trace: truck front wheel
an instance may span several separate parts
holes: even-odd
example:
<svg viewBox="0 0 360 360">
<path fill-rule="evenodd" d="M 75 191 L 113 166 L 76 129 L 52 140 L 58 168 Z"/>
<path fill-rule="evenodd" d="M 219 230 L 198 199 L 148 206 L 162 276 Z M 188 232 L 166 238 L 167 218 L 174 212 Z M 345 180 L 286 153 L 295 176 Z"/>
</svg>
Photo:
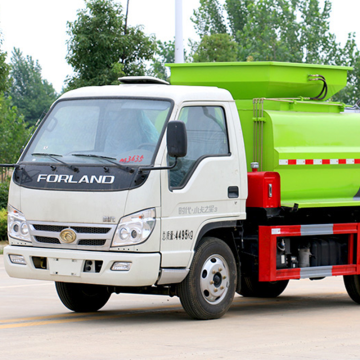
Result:
<svg viewBox="0 0 360 360">
<path fill-rule="evenodd" d="M 245 276 L 241 278 L 241 290 L 239 294 L 245 297 L 252 297 L 273 298 L 279 296 L 283 292 L 287 286 L 289 281 L 288 280 L 272 282 L 259 282 L 257 278 L 253 277 L 247 277 Z"/>
<path fill-rule="evenodd" d="M 219 318 L 224 315 L 231 305 L 235 292 L 237 275 L 235 259 L 231 250 L 227 244 L 220 239 L 207 237 L 203 239 L 201 244 L 195 254 L 188 276 L 178 286 L 177 293 L 180 298 L 181 303 L 186 312 L 193 318 L 203 320 Z"/>
<path fill-rule="evenodd" d="M 98 310 L 104 306 L 107 302 L 111 294 L 107 291 L 107 287 L 99 285 L 82 284 L 70 283 L 56 282 L 55 284 L 58 295 L 63 304 L 69 309 L 76 312 L 93 312 Z"/>
<path fill-rule="evenodd" d="M 353 301 L 359 304 L 360 304 L 360 276 L 358 275 L 348 275 L 343 277 L 345 286 L 346 289 L 348 294 Z"/>
</svg>

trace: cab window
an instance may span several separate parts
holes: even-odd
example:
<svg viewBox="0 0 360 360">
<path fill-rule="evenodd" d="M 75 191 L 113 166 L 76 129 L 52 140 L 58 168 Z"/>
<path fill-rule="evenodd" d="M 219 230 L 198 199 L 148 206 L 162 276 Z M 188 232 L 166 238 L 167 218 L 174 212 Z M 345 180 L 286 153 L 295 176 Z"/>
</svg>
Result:
<svg viewBox="0 0 360 360">
<path fill-rule="evenodd" d="M 184 122 L 186 126 L 188 141 L 188 148 L 187 155 L 183 158 L 178 159 L 178 164 L 174 169 L 170 171 L 170 186 L 173 188 L 184 186 L 193 171 L 202 158 L 212 156 L 225 155 L 229 154 L 229 149 L 224 109 L 219 106 L 191 106 L 182 108 L 179 116 L 179 120 Z M 170 158 L 168 163 L 173 163 L 174 159 Z"/>
</svg>

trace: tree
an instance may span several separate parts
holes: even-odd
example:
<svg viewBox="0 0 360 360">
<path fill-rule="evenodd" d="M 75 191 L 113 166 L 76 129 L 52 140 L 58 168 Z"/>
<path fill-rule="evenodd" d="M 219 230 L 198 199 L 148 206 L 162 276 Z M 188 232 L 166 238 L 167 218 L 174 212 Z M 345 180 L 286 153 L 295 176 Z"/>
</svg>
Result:
<svg viewBox="0 0 360 360">
<path fill-rule="evenodd" d="M 220 34 L 204 35 L 193 57 L 194 62 L 216 62 L 237 61 L 237 48 L 236 43 L 229 34 L 225 33 L 226 34 Z"/>
<path fill-rule="evenodd" d="M 87 0 L 86 8 L 78 11 L 76 21 L 67 23 L 69 36 L 67 61 L 73 68 L 75 75 L 67 78 L 67 90 L 83 86 L 118 84 L 118 77 L 125 75 L 145 75 L 146 61 L 152 58 L 156 48 L 155 37 L 145 35 L 140 26 L 133 27 L 126 25 L 121 6 L 112 0 Z"/>
<path fill-rule="evenodd" d="M 269 60 L 307 62 L 311 63 L 330 62 L 328 55 L 332 48 L 337 46 L 334 35 L 329 32 L 329 20 L 331 9 L 330 0 L 325 0 L 322 12 L 318 0 L 257 0 L 253 1 L 243 0 L 225 0 L 225 4 L 221 5 L 217 0 L 200 0 L 200 8 L 194 12 L 193 22 L 199 36 L 228 32 L 239 45 L 238 60 L 244 61 L 250 56 L 255 60 Z M 227 17 L 218 15 L 226 13 Z"/>
<path fill-rule="evenodd" d="M 7 90 L 9 85 L 8 77 L 9 75 L 10 70 L 10 66 L 5 62 L 6 60 L 7 53 L 0 50 L 0 93 L 1 93 Z M 3 41 L 4 40 L 0 39 L 0 48 L 1 46 Z M 2 35 L 0 31 L 0 36 Z"/>
<path fill-rule="evenodd" d="M 354 70 L 348 71 L 347 86 L 339 92 L 332 97 L 332 101 L 339 101 L 348 104 L 354 104 L 359 102 L 360 98 L 360 53 L 356 46 L 355 42 L 355 38 L 353 34 L 349 34 L 349 36 L 343 52 L 339 52 L 336 54 L 339 59 L 336 63 L 343 63 L 342 59 L 344 56 L 346 60 L 348 56 L 347 54 L 352 53 L 353 55 L 348 63 Z"/>
<path fill-rule="evenodd" d="M 14 48 L 12 53 L 11 64 L 11 70 L 10 74 L 11 78 L 11 85 L 9 90 L 9 94 L 12 98 L 12 102 L 24 116 L 25 121 L 28 126 L 33 126 L 49 108 L 58 96 L 53 87 L 47 80 L 42 79 L 41 71 L 42 71 L 41 67 L 38 61 L 34 61 L 31 56 L 24 57 L 20 49 Z"/>
<path fill-rule="evenodd" d="M 193 21 L 196 31 L 201 38 L 205 35 L 209 35 L 222 33 L 226 33 L 227 29 L 224 18 L 222 5 L 220 4 L 218 0 L 200 0 L 200 8 L 193 11 L 194 17 L 190 19 Z"/>
<path fill-rule="evenodd" d="M 166 63 L 175 63 L 175 40 L 166 41 L 162 42 L 161 40 L 156 41 L 157 48 L 156 50 L 150 66 L 150 71 L 147 71 L 148 74 L 164 80 L 169 82 L 170 73 L 170 69 L 165 66 Z M 184 50 L 184 57 L 185 61 L 189 59 L 185 48 Z"/>
<path fill-rule="evenodd" d="M 169 80 L 170 72 L 165 66 L 166 63 L 175 63 L 175 41 L 162 42 L 159 39 L 156 43 L 157 47 L 154 58 L 153 58 L 151 66 L 151 70 L 150 74 L 160 79 L 167 81 Z"/>
<path fill-rule="evenodd" d="M 17 108 L 13 106 L 11 97 L 5 97 L 2 93 L 0 96 L 0 163 L 15 163 L 20 155 L 21 154 L 21 150 L 29 136 L 32 130 L 33 129 L 27 127 L 24 121 L 24 117 L 20 115 Z"/>
<path fill-rule="evenodd" d="M 302 58 L 302 49 L 298 41 L 298 37 L 300 25 L 296 21 L 295 7 L 286 1 L 278 0 L 272 1 L 268 0 L 264 0 L 257 3 L 252 3 L 247 6 L 247 16 L 242 31 L 238 30 L 235 35 L 235 39 L 239 45 L 239 60 L 244 61 L 250 56 L 255 60 L 265 61 L 272 60 L 301 62 Z"/>
<path fill-rule="evenodd" d="M 24 122 L 23 117 L 19 115 L 16 107 L 12 105 L 11 97 L 5 97 L 4 92 L 9 90 L 10 82 L 8 75 L 9 75 L 10 67 L 11 66 L 5 63 L 7 53 L 0 50 L 0 163 L 12 163 L 16 161 L 20 154 L 21 149 L 29 135 L 31 129 L 27 129 Z M 7 200 L 7 194 L 8 184 L 6 183 L 1 185 L 0 194 L 0 201 L 2 201 L 1 207 Z M 6 174 L 5 170 L 0 168 L 0 180 L 3 181 Z M 0 39 L 0 46 L 2 43 L 2 39 Z"/>
<path fill-rule="evenodd" d="M 233 36 L 239 31 L 242 31 L 247 21 L 248 15 L 248 7 L 252 0 L 245 0 L 243 1 L 226 1 L 224 7 L 226 11 L 228 19 L 228 25 Z"/>
</svg>

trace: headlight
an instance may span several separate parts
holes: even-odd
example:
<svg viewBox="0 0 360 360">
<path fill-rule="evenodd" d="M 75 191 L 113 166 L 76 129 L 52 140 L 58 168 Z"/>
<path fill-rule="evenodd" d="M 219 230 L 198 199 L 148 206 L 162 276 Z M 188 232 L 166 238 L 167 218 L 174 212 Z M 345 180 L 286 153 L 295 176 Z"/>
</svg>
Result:
<svg viewBox="0 0 360 360">
<path fill-rule="evenodd" d="M 8 233 L 10 237 L 24 241 L 31 242 L 28 225 L 24 216 L 21 212 L 17 210 L 10 205 L 8 207 Z"/>
<path fill-rule="evenodd" d="M 155 226 L 156 218 L 156 213 L 154 208 L 152 208 L 121 218 L 116 230 L 112 244 L 112 246 L 125 246 L 137 244 L 141 243 L 147 240 Z"/>
</svg>

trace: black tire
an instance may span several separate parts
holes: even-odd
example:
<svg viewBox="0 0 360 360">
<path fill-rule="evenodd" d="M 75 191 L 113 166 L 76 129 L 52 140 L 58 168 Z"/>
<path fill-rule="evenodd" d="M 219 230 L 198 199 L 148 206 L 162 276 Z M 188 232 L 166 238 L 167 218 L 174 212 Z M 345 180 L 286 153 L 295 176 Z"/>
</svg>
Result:
<svg viewBox="0 0 360 360">
<path fill-rule="evenodd" d="M 107 286 L 85 284 L 67 283 L 59 282 L 55 283 L 58 295 L 63 304 L 69 309 L 76 312 L 94 312 L 98 310 L 104 306 L 107 302 L 111 294 L 107 290 Z"/>
<path fill-rule="evenodd" d="M 188 276 L 177 286 L 177 293 L 184 309 L 192 318 L 202 320 L 214 319 L 219 318 L 225 314 L 229 308 L 233 300 L 235 292 L 237 279 L 236 262 L 230 247 L 220 239 L 208 237 L 203 239 L 201 244 L 195 254 Z"/>
<path fill-rule="evenodd" d="M 241 290 L 239 294 L 245 297 L 273 298 L 278 296 L 284 291 L 288 284 L 289 280 L 280 281 L 272 282 L 259 282 L 257 278 L 253 277 L 247 277 L 245 276 L 241 278 Z"/>
<path fill-rule="evenodd" d="M 358 275 L 346 275 L 348 276 L 343 276 L 345 287 L 347 291 L 348 294 L 353 301 L 359 304 L 360 304 L 360 276 Z"/>
</svg>

